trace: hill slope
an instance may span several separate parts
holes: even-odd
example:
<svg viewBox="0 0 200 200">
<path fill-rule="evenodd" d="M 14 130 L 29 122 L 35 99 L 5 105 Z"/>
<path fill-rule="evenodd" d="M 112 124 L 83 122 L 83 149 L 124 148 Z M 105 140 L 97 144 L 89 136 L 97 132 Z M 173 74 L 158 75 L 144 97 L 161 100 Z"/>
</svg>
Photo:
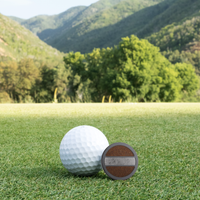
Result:
<svg viewBox="0 0 200 200">
<path fill-rule="evenodd" d="M 46 15 L 40 15 L 21 22 L 21 25 L 25 26 L 28 29 L 32 31 L 36 35 L 47 29 L 55 29 L 59 27 L 64 25 L 64 23 L 66 23 L 72 19 L 77 16 L 77 14 L 86 8 L 86 6 L 80 6 L 72 8 L 71 8 L 64 12 L 59 14 L 60 15 L 54 15 L 50 16 Z M 43 39 L 45 39 L 44 37 Z"/>
<path fill-rule="evenodd" d="M 30 31 L 16 22 L 5 16 L 0 14 L 0 60 L 17 60 L 17 61 L 25 57 L 27 57 L 31 58 L 35 60 L 45 61 L 56 62 L 61 62 L 62 60 L 63 54 L 56 49 L 53 48 L 42 41 Z"/>
<path fill-rule="evenodd" d="M 82 29 L 86 29 L 86 33 L 87 32 L 100 28 L 111 25 L 115 23 L 137 11 L 143 8 L 152 5 L 164 0 L 99 0 L 99 1 L 87 7 L 81 6 L 71 8 L 64 12 L 58 15 L 50 16 L 37 16 L 33 18 L 26 20 L 21 23 L 23 25 L 34 33 L 38 35 L 38 37 L 47 43 L 65 52 L 67 52 L 71 48 L 66 49 L 60 46 L 68 46 L 68 40 L 66 39 L 68 36 L 68 30 L 76 35 L 80 35 L 79 31 L 79 27 Z M 107 16 L 105 20 L 105 15 Z"/>
<path fill-rule="evenodd" d="M 82 53 L 90 52 L 94 47 L 101 48 L 111 46 L 118 44 L 122 37 L 128 36 L 132 34 L 134 30 L 137 31 L 143 28 L 144 24 L 148 24 L 149 20 L 153 17 L 148 16 L 148 10 L 149 6 L 154 5 L 161 1 L 145 0 L 126 0 L 104 11 L 98 13 L 89 18 L 85 19 L 80 23 L 70 29 L 67 29 L 63 31 L 60 29 L 59 33 L 54 35 L 55 36 L 45 40 L 48 44 L 60 50 L 65 52 L 72 51 L 79 51 Z M 157 10 L 155 7 L 155 12 L 159 14 L 163 11 L 161 10 Z M 152 9 L 150 6 L 150 13 Z"/>
<path fill-rule="evenodd" d="M 59 32 L 60 30 L 59 28 L 63 26 L 68 29 L 80 22 L 85 18 L 87 18 L 94 14 L 113 6 L 114 5 L 125 0 L 101 0 L 97 2 L 87 7 L 88 6 L 81 6 L 73 7 L 60 14 L 51 16 L 46 15 L 42 15 L 31 18 L 27 20 L 20 20 L 19 18 L 11 17 L 14 20 L 19 22 L 34 33 L 34 34 L 38 35 L 41 39 L 45 41 L 47 39 L 53 34 L 55 29 L 59 29 L 55 32 Z M 40 32 L 45 31 L 42 33 Z"/>
<path fill-rule="evenodd" d="M 149 40 L 148 41 L 154 45 L 159 47 L 165 57 L 169 59 L 169 61 L 173 63 L 174 64 L 178 62 L 183 62 L 192 64 L 196 69 L 196 73 L 200 75 L 200 12 L 199 14 L 197 13 L 190 17 L 191 19 L 177 23 L 174 23 L 167 26 L 163 28 L 158 32 L 153 34 L 145 39 Z M 198 14 L 199 16 L 196 15 Z"/>
<path fill-rule="evenodd" d="M 85 19 L 82 23 L 77 25 L 69 30 L 62 32 L 58 35 L 53 38 L 46 40 L 47 43 L 58 49 L 65 52 L 72 51 L 79 51 L 83 53 L 89 52 L 95 47 L 97 48 L 110 47 L 118 44 L 122 37 L 129 36 L 133 34 L 137 35 L 139 38 L 143 38 L 152 34 L 153 33 L 158 31 L 165 26 L 175 22 L 177 23 L 186 20 L 195 14 L 199 14 L 200 5 L 200 1 L 196 0 L 166 0 L 158 4 L 149 7 L 150 2 L 156 4 L 152 1 L 138 1 L 130 0 L 128 1 L 124 1 L 120 3 L 114 7 L 102 12 L 97 14 L 91 18 Z M 129 16 L 124 16 L 127 12 Z M 135 12 L 133 14 L 129 15 L 131 12 Z M 136 6 L 139 7 L 137 12 Z"/>
</svg>

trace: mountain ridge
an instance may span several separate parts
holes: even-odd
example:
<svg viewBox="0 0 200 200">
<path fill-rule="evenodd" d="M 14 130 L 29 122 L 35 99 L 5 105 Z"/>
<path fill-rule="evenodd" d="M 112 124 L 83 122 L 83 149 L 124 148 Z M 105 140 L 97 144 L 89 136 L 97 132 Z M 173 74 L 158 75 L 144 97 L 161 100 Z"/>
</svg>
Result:
<svg viewBox="0 0 200 200">
<path fill-rule="evenodd" d="M 84 43 L 90 43 L 91 41 L 91 35 L 87 36 L 87 32 L 97 32 L 100 28 L 107 26 L 112 26 L 114 22 L 118 22 L 123 19 L 123 18 L 132 14 L 132 13 L 149 6 L 149 4 L 153 5 L 157 3 L 158 2 L 162 2 L 162 0 L 156 1 L 148 0 L 124 0 L 110 8 L 106 9 L 105 11 L 103 10 L 97 13 L 91 17 L 83 19 L 83 21 L 75 24 L 75 25 L 70 28 L 67 28 L 61 27 L 57 30 L 52 31 L 54 32 L 53 37 L 43 40 L 46 42 L 50 45 L 54 47 L 59 49 L 64 52 L 67 52 L 71 50 L 76 51 L 80 51 L 83 53 L 85 53 L 84 49 L 83 45 L 78 45 L 80 44 L 85 40 L 87 41 Z M 76 41 L 71 40 L 70 38 L 79 37 L 83 34 L 83 32 L 85 28 L 86 35 L 84 39 L 82 37 L 80 40 Z M 111 18 L 109 22 L 105 25 L 106 21 L 108 17 L 106 16 L 112 16 L 109 18 Z M 120 9 L 121 11 L 122 16 L 117 13 L 116 11 Z M 87 52 L 92 50 L 95 47 L 90 47 Z M 95 48 L 100 48 L 103 46 L 100 46 L 96 45 Z M 41 39 L 41 37 L 43 33 L 39 34 L 38 35 Z M 106 44 L 108 46 L 112 46 L 109 44 L 105 43 L 104 48 Z M 89 37 L 89 40 L 85 39 Z M 93 37 L 97 38 L 95 35 Z M 119 41 L 122 38 L 120 37 Z M 104 37 L 103 35 L 102 33 L 102 37 Z M 44 31 L 45 32 L 48 30 Z M 78 46 L 77 48 L 75 47 Z"/>
</svg>

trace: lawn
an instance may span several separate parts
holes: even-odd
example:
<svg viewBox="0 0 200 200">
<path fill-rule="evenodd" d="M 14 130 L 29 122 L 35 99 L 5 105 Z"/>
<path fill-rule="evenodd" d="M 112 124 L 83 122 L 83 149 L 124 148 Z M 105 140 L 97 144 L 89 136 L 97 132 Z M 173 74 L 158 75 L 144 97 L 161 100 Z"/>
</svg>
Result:
<svg viewBox="0 0 200 200">
<path fill-rule="evenodd" d="M 0 104 L 0 199 L 110 199 L 200 199 L 200 103 L 146 103 L 130 104 L 120 103 L 111 104 L 106 103 L 102 104 Z M 139 161 L 138 169 L 134 175 L 129 179 L 124 181 L 112 180 L 102 171 L 97 174 L 90 177 L 80 177 L 70 174 L 63 166 L 60 160 L 59 153 L 59 149 L 60 143 L 65 134 L 71 129 L 80 125 L 91 125 L 101 130 L 106 136 L 110 144 L 117 142 L 123 142 L 132 146 L 137 153 Z"/>
</svg>

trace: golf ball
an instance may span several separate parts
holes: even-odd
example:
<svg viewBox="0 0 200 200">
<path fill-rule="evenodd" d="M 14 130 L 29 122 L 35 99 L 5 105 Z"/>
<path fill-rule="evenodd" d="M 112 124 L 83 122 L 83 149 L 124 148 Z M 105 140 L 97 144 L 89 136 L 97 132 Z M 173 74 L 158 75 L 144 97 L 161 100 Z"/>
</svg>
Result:
<svg viewBox="0 0 200 200">
<path fill-rule="evenodd" d="M 97 173 L 102 169 L 101 162 L 101 157 L 104 151 L 109 145 L 108 141 L 104 134 L 101 131 L 94 127 L 86 125 L 82 125 L 74 128 L 67 132 L 61 142 L 60 147 L 60 158 L 65 168 L 70 172 L 77 175 L 91 175 Z"/>
</svg>

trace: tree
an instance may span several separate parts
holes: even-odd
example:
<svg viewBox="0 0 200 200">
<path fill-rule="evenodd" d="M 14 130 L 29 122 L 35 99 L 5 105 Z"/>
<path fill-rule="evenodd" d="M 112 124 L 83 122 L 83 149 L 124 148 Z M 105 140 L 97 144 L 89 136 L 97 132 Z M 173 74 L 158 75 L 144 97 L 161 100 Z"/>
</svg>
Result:
<svg viewBox="0 0 200 200">
<path fill-rule="evenodd" d="M 85 76 L 85 80 L 89 83 L 89 89 L 88 91 L 91 95 L 91 99 L 96 102 L 101 101 L 102 97 L 102 95 L 107 95 L 112 94 L 108 91 L 111 86 L 111 84 L 108 70 L 112 68 L 110 64 L 110 60 L 112 56 L 112 49 L 109 48 L 105 49 L 103 48 L 102 50 L 98 49 L 94 49 L 91 53 L 86 54 L 85 57 L 87 63 L 86 68 L 87 66 L 87 72 Z"/>
<path fill-rule="evenodd" d="M 199 80 L 196 74 L 195 75 L 195 70 L 193 66 L 191 64 L 181 63 L 176 63 L 174 67 L 176 72 L 178 72 L 178 76 L 177 77 L 179 81 L 182 86 L 182 91 L 186 91 L 190 95 L 195 93 L 199 87 Z"/>
<path fill-rule="evenodd" d="M 84 76 L 86 70 L 85 65 L 84 58 L 86 57 L 79 52 L 73 53 L 75 52 L 71 52 L 64 57 L 65 66 L 66 70 L 70 73 L 69 80 L 69 91 L 70 97 L 72 102 L 76 102 L 82 95 L 80 91 L 81 85 L 81 76 Z"/>
<path fill-rule="evenodd" d="M 68 79 L 70 75 L 70 70 L 67 70 L 64 65 L 60 65 L 62 64 L 59 65 L 55 67 L 56 71 L 55 78 L 55 87 L 59 88 L 58 89 L 58 93 L 57 96 L 58 102 L 64 102 L 69 101 L 69 93 L 68 95 L 69 89 L 69 81 Z"/>
<path fill-rule="evenodd" d="M 53 99 L 54 92 L 56 84 L 55 81 L 56 74 L 57 72 L 55 68 L 51 66 L 47 66 L 46 64 L 42 66 L 41 65 L 40 73 L 41 79 L 37 81 L 33 89 L 32 90 L 32 95 L 34 95 L 35 102 L 39 103 L 44 102 L 51 102 Z"/>
<path fill-rule="evenodd" d="M 35 65 L 32 59 L 22 59 L 18 64 L 18 82 L 16 86 L 16 91 L 19 97 L 20 102 L 21 101 L 24 101 L 26 97 L 26 96 L 30 96 L 32 87 L 33 87 L 36 82 L 37 79 L 39 79 L 39 70 Z"/>
<path fill-rule="evenodd" d="M 16 86 L 18 82 L 18 67 L 16 62 L 14 61 L 10 61 L 5 63 L 1 62 L 0 65 L 0 89 L 1 91 L 5 91 L 10 97 L 16 100 L 17 100 L 17 96 L 15 90 L 16 90 Z"/>
<path fill-rule="evenodd" d="M 130 97 L 134 97 L 139 101 L 158 101 L 159 99 L 165 101 L 172 101 L 178 98 L 178 94 L 180 89 L 178 82 L 176 80 L 176 74 L 172 67 L 170 62 L 159 53 L 159 48 L 153 46 L 146 40 L 140 40 L 136 37 L 132 35 L 131 38 L 123 38 L 119 44 L 118 51 L 116 51 L 118 59 L 118 67 L 117 71 L 116 80 L 113 80 L 114 85 L 113 90 L 113 94 L 115 99 L 123 98 L 124 100 Z"/>
</svg>

